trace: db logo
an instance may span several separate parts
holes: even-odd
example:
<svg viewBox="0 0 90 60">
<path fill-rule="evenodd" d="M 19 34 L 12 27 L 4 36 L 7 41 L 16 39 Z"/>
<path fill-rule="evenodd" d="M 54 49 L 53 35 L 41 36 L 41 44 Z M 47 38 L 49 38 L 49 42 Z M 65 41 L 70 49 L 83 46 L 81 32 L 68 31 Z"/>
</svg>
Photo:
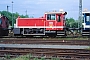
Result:
<svg viewBox="0 0 90 60">
<path fill-rule="evenodd" d="M 52 27 L 53 26 L 53 22 L 49 22 L 49 26 Z"/>
</svg>

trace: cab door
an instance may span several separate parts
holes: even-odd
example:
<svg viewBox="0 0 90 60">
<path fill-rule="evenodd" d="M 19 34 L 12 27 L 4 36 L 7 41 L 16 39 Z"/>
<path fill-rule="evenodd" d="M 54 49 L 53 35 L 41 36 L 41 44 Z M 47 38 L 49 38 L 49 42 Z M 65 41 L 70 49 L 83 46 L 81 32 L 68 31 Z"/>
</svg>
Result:
<svg viewBox="0 0 90 60">
<path fill-rule="evenodd" d="M 55 30 L 63 30 L 64 22 L 64 18 L 63 20 L 64 16 L 63 14 L 58 14 L 56 15 L 57 19 L 56 17 L 57 22 L 56 25 L 57 29 Z"/>
<path fill-rule="evenodd" d="M 47 14 L 46 17 L 47 15 L 46 20 L 46 30 L 56 30 L 56 14 Z"/>
</svg>

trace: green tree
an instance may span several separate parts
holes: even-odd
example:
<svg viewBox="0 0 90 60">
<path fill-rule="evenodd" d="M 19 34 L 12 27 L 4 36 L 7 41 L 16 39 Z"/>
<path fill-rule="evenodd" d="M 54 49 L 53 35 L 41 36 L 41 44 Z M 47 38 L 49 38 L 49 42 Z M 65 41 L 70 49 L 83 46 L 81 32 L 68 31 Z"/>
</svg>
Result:
<svg viewBox="0 0 90 60">
<path fill-rule="evenodd" d="M 10 12 L 4 11 L 0 11 L 0 15 L 1 14 L 7 17 L 8 17 L 10 25 L 12 25 L 12 13 Z M 29 16 L 27 15 L 23 16 L 25 15 L 21 15 L 17 12 L 15 13 L 13 13 L 13 19 L 14 23 L 16 23 L 16 19 L 18 18 L 19 15 L 21 18 L 28 18 Z"/>
<path fill-rule="evenodd" d="M 70 19 L 66 18 L 66 27 L 73 28 L 77 28 L 78 27 L 78 23 L 77 20 L 72 19 L 74 18 L 68 18 Z"/>
</svg>

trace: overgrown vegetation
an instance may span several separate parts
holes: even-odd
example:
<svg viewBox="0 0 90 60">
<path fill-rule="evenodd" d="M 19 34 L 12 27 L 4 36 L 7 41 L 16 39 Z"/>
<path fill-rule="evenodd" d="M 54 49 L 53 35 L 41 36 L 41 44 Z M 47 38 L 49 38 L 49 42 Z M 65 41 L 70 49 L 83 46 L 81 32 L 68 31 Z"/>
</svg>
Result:
<svg viewBox="0 0 90 60">
<path fill-rule="evenodd" d="M 72 18 L 66 18 L 66 27 L 74 28 L 78 28 L 78 20 L 76 20 Z"/>
<path fill-rule="evenodd" d="M 86 49 L 90 50 L 90 46 L 87 48 Z"/>
<path fill-rule="evenodd" d="M 10 25 L 12 24 L 12 13 L 10 12 L 4 11 L 0 11 L 0 14 L 8 17 Z M 23 17 L 21 18 L 30 17 L 27 15 L 23 16 L 25 15 L 21 15 L 17 12 L 15 13 L 13 13 L 13 20 L 15 24 L 17 18 L 19 17 L 17 16 Z"/>
<path fill-rule="evenodd" d="M 76 38 L 57 38 L 57 40 L 88 40 L 90 39 L 86 37 L 82 38 L 78 37 Z M 43 38 L 43 40 L 45 40 L 50 39 L 55 40 L 56 38 L 51 39 L 53 38 Z"/>
<path fill-rule="evenodd" d="M 37 57 L 33 57 L 30 53 L 29 55 L 21 56 L 17 58 L 13 59 L 10 60 L 61 60 L 58 58 L 47 58 L 47 59 L 44 57 L 39 58 Z"/>
</svg>

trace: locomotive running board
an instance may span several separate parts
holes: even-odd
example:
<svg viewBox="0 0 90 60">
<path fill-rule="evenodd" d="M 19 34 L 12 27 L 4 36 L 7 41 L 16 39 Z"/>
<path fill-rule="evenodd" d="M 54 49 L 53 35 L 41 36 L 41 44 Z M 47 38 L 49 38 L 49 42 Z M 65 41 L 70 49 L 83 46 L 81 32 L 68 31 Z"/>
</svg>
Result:
<svg viewBox="0 0 90 60">
<path fill-rule="evenodd" d="M 57 36 L 65 36 L 65 31 L 57 31 Z"/>
<path fill-rule="evenodd" d="M 90 36 L 90 33 L 88 32 L 85 33 L 84 31 L 82 34 L 82 36 Z"/>
<path fill-rule="evenodd" d="M 56 34 L 59 35 L 66 35 L 64 34 Z"/>
</svg>

